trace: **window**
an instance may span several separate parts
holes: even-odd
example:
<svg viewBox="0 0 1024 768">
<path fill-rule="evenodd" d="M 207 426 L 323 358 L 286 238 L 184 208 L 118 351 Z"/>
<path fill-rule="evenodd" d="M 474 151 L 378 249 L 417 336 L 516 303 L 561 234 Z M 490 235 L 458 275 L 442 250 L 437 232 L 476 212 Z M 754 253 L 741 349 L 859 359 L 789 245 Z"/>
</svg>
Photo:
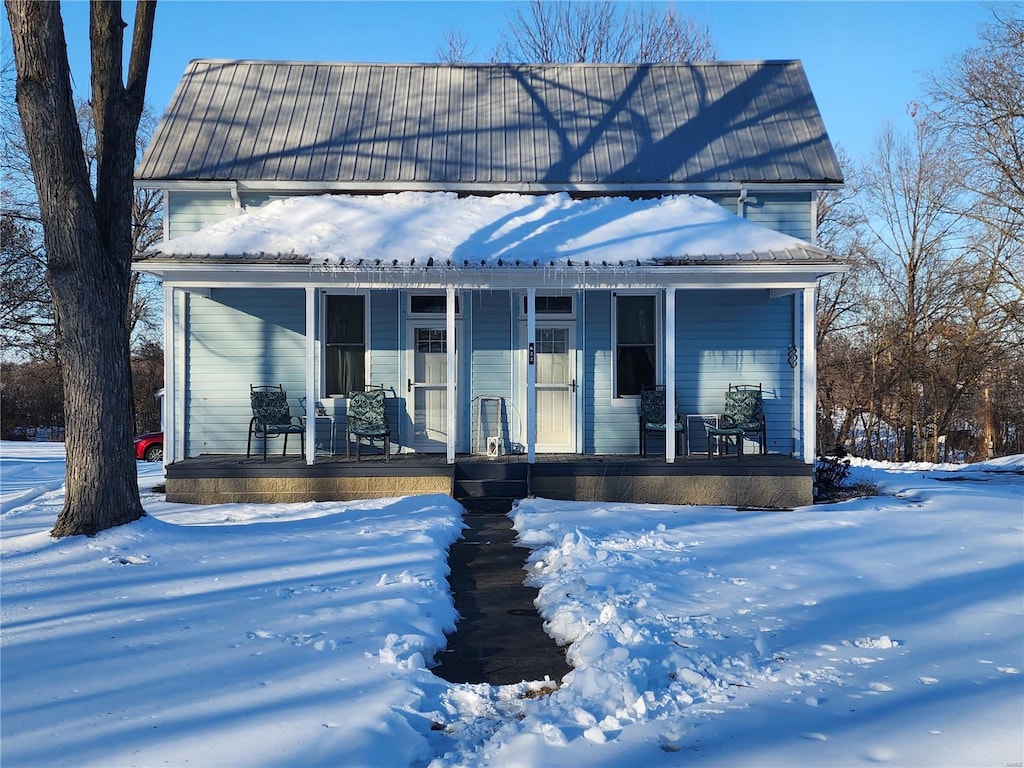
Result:
<svg viewBox="0 0 1024 768">
<path fill-rule="evenodd" d="M 639 396 L 643 387 L 655 384 L 657 371 L 656 320 L 656 298 L 652 295 L 616 295 L 615 300 L 616 317 L 615 326 L 615 397 Z"/>
<path fill-rule="evenodd" d="M 325 331 L 325 355 L 326 361 L 325 396 L 345 396 L 353 391 L 365 389 L 365 295 L 327 295 L 326 300 Z"/>
<path fill-rule="evenodd" d="M 445 294 L 413 294 L 409 296 L 410 306 L 410 313 L 417 315 L 445 315 L 447 310 L 447 298 Z M 459 294 L 456 292 L 455 301 L 455 314 L 460 315 L 461 311 Z"/>
<path fill-rule="evenodd" d="M 537 294 L 535 298 L 535 310 L 537 315 L 552 315 L 573 316 L 573 296 L 569 295 L 551 295 Z M 523 295 L 523 301 L 522 316 L 525 317 L 528 309 L 527 296 Z"/>
<path fill-rule="evenodd" d="M 447 352 L 447 347 L 446 340 L 447 334 L 445 329 L 416 328 L 416 352 L 424 354 L 443 354 Z"/>
</svg>

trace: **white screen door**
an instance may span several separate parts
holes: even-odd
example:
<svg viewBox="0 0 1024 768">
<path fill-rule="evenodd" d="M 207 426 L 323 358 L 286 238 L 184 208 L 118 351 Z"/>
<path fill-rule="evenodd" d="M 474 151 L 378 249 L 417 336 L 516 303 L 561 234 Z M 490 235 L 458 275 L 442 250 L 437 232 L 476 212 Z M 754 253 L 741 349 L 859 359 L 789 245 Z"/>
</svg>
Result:
<svg viewBox="0 0 1024 768">
<path fill-rule="evenodd" d="M 537 324 L 536 340 L 537 451 L 553 453 L 573 453 L 576 449 L 575 398 L 576 379 L 575 374 L 575 324 L 566 322 Z"/>
<path fill-rule="evenodd" d="M 405 441 L 413 450 L 423 452 L 446 451 L 447 440 L 447 332 L 443 321 L 414 321 L 409 324 L 410 358 L 408 365 L 407 396 L 406 401 L 409 420 L 413 428 L 412 439 Z"/>
</svg>

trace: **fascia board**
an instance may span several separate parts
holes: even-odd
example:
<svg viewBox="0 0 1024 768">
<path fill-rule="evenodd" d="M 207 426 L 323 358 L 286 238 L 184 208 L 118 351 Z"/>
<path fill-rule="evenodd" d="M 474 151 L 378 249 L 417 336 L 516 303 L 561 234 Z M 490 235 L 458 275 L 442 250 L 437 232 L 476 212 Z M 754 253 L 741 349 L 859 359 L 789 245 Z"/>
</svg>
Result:
<svg viewBox="0 0 1024 768">
<path fill-rule="evenodd" d="M 541 194 L 562 192 L 596 194 L 652 193 L 679 194 L 708 192 L 737 193 L 744 188 L 751 190 L 805 191 L 843 188 L 843 184 L 820 181 L 792 182 L 694 182 L 672 183 L 608 184 L 550 184 L 529 182 L 515 183 L 492 183 L 470 182 L 448 183 L 413 182 L 323 182 L 281 181 L 136 179 L 133 184 L 137 188 L 176 191 L 227 190 L 235 188 L 240 192 L 262 193 L 346 194 L 396 193 L 405 191 L 486 194 L 512 193 Z"/>
</svg>

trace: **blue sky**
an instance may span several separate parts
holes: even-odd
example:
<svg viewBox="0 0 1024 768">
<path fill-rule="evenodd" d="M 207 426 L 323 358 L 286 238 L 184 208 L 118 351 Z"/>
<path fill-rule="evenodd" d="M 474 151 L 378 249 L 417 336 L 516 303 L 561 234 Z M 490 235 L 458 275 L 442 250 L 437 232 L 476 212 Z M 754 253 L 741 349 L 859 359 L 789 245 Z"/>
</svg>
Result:
<svg viewBox="0 0 1024 768">
<path fill-rule="evenodd" d="M 977 29 L 991 17 L 985 5 L 977 2 L 677 2 L 674 7 L 708 25 L 721 60 L 799 59 L 803 62 L 833 142 L 845 147 L 852 157 L 860 160 L 869 150 L 874 136 L 886 120 L 905 128 L 908 103 L 920 98 L 923 74 L 941 69 L 951 56 L 977 43 Z M 157 115 L 164 110 L 188 61 L 194 58 L 249 58 L 303 60 L 436 62 L 435 50 L 446 29 L 459 25 L 466 37 L 479 42 L 477 58 L 487 61 L 510 4 L 485 0 L 450 2 L 299 2 L 160 0 L 147 97 Z M 63 11 L 75 85 L 84 98 L 88 89 L 88 6 L 83 0 L 64 2 Z M 126 13 L 134 6 L 126 1 Z"/>
</svg>

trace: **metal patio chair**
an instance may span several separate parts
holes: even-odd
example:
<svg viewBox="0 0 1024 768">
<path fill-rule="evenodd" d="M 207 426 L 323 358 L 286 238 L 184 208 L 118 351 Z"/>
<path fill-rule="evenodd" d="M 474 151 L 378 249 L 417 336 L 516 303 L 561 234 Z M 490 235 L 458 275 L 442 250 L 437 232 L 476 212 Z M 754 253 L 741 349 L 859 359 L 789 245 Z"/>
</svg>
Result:
<svg viewBox="0 0 1024 768">
<path fill-rule="evenodd" d="M 301 451 L 304 456 L 304 444 L 305 428 L 300 417 L 291 415 L 287 400 L 287 395 L 282 385 L 250 385 L 252 416 L 249 426 L 247 446 L 247 458 L 251 456 L 251 443 L 254 436 L 263 440 L 263 460 L 267 455 L 267 439 L 284 435 L 282 455 L 286 455 L 288 435 L 297 433 L 300 437 Z"/>
<path fill-rule="evenodd" d="M 362 442 L 366 441 L 371 448 L 376 440 L 382 441 L 385 462 L 390 460 L 390 428 L 386 413 L 384 388 L 374 387 L 364 391 L 356 391 L 349 395 L 346 423 L 346 457 L 350 456 L 352 438 L 355 439 L 356 460 L 360 460 Z"/>
<path fill-rule="evenodd" d="M 646 455 L 646 444 L 645 437 L 647 433 L 651 432 L 662 435 L 662 446 L 664 442 L 664 435 L 666 428 L 666 393 L 663 385 L 645 386 L 641 391 L 639 426 L 640 455 Z M 677 455 L 681 454 L 679 447 L 681 437 L 685 431 L 684 423 L 680 418 L 677 408 L 675 420 Z"/>
<path fill-rule="evenodd" d="M 706 428 L 708 443 L 708 456 L 710 460 L 713 455 L 713 440 L 718 439 L 721 445 L 724 441 L 726 453 L 730 441 L 736 442 L 737 460 L 741 460 L 743 453 L 743 440 L 746 435 L 759 435 L 760 453 L 766 454 L 766 424 L 763 403 L 762 385 L 730 385 L 725 397 L 725 409 L 717 427 L 709 424 Z"/>
</svg>

